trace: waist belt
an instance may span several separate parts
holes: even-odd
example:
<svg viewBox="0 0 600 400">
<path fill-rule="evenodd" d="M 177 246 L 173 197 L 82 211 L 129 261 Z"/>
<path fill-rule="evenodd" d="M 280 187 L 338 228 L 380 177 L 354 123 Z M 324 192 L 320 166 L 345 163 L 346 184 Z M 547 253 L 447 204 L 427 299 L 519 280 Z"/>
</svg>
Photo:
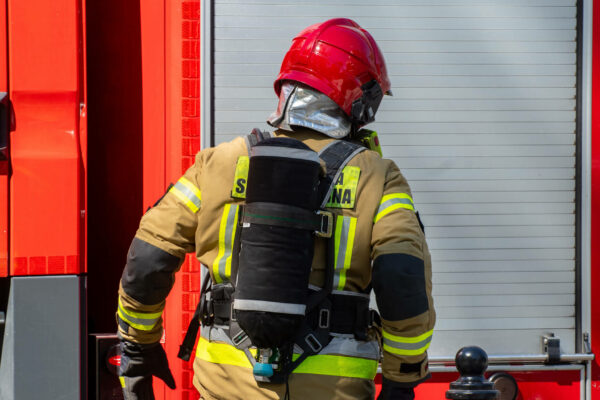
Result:
<svg viewBox="0 0 600 400">
<path fill-rule="evenodd" d="M 369 297 L 353 294 L 349 294 L 331 293 L 330 298 L 332 305 L 331 310 L 317 308 L 306 316 L 306 323 L 313 329 L 321 328 L 329 326 L 330 332 L 334 334 L 352 334 L 358 340 L 366 340 L 367 336 L 367 331 L 378 318 L 378 314 L 373 310 L 369 310 Z M 233 311 L 232 305 L 233 301 L 233 289 L 229 284 L 213 286 L 209 308 L 213 312 L 209 312 L 213 316 L 212 321 L 203 321 L 205 325 L 228 325 L 231 319 Z"/>
<path fill-rule="evenodd" d="M 330 297 L 332 303 L 331 314 L 329 317 L 330 332 L 334 334 L 352 334 L 356 340 L 367 340 L 367 330 L 378 321 L 379 316 L 375 310 L 369 309 L 369 298 L 357 295 L 333 293 Z M 310 327 L 314 329 L 326 326 L 328 317 L 322 310 L 316 309 L 315 312 L 309 313 L 306 317 L 307 322 Z"/>
</svg>

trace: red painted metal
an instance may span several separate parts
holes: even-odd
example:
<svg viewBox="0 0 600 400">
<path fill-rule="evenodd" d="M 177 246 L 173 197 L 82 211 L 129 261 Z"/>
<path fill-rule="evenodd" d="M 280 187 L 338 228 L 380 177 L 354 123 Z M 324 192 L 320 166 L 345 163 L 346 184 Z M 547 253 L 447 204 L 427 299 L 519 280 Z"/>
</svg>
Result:
<svg viewBox="0 0 600 400">
<path fill-rule="evenodd" d="M 165 52 L 165 14 L 166 2 L 164 1 L 139 2 L 141 46 L 142 105 L 143 137 L 143 205 L 144 209 L 151 207 L 164 192 L 168 185 L 166 175 L 166 157 L 167 153 L 166 144 L 167 140 L 165 108 L 166 97 Z M 167 398 L 175 399 L 168 388 L 160 380 L 154 379 L 154 392 L 157 400 L 163 400 Z M 163 315 L 165 334 L 162 342 L 169 334 L 168 328 L 170 324 L 168 320 L 173 296 L 172 294 L 167 302 L 167 309 Z M 173 355 L 168 353 L 171 369 L 174 363 Z M 180 386 L 179 379 L 175 376 L 178 388 Z M 169 132 L 169 135 L 177 135 L 177 132 Z"/>
<path fill-rule="evenodd" d="M 200 1 L 196 0 L 164 0 L 160 2 L 140 2 L 142 65 L 144 147 L 143 157 L 144 207 L 152 205 L 163 193 L 169 182 L 175 182 L 189 166 L 193 164 L 194 157 L 200 146 L 199 111 L 199 20 Z M 170 366 L 177 383 L 177 390 L 171 391 L 160 380 L 155 380 L 155 394 L 158 399 L 198 399 L 199 395 L 192 385 L 192 362 L 184 362 L 175 357 L 199 298 L 200 278 L 200 265 L 193 255 L 189 254 L 178 275 L 174 286 L 169 296 L 163 317 L 165 329 L 164 343 L 169 359 Z"/>
<path fill-rule="evenodd" d="M 80 124 L 80 103 L 82 99 L 82 67 L 81 5 L 79 0 L 57 0 L 50 2 L 38 1 L 34 7 L 30 3 L 17 0 L 8 0 L 10 23 L 8 27 L 9 91 L 15 115 L 15 130 L 10 134 L 12 175 L 10 181 L 10 254 L 12 275 L 73 274 L 84 272 L 82 248 L 82 210 L 84 206 L 84 190 Z"/>
<path fill-rule="evenodd" d="M 596 357 L 592 364 L 591 393 L 592 400 L 600 399 L 600 357 L 600 0 L 595 0 L 593 4 L 592 83 L 592 110 L 591 121 L 592 129 L 591 170 L 591 303 L 591 338 L 592 350 Z"/>
<path fill-rule="evenodd" d="M 80 6 L 78 24 L 78 36 L 81 40 L 79 63 L 79 99 L 80 103 L 79 112 L 79 147 L 81 163 L 79 178 L 81 183 L 79 194 L 79 203 L 82 211 L 80 216 L 79 235 L 79 250 L 82 255 L 81 260 L 81 268 L 83 273 L 88 273 L 88 259 L 87 255 L 88 235 L 87 225 L 88 217 L 88 179 L 87 175 L 88 167 L 88 142 L 87 97 L 87 50 L 86 19 L 86 1 L 81 1 Z"/>
<path fill-rule="evenodd" d="M 537 372 L 516 372 L 510 374 L 516 379 L 519 390 L 519 394 L 516 400 L 576 400 L 580 399 L 580 371 L 539 371 Z M 433 373 L 431 379 L 425 383 L 418 386 L 415 391 L 415 400 L 441 400 L 445 399 L 445 393 L 449 388 L 449 383 L 458 378 L 458 373 Z M 380 391 L 380 377 L 378 376 L 376 380 L 377 396 Z M 489 372 L 486 376 L 492 375 Z"/>
<path fill-rule="evenodd" d="M 9 186 L 8 182 L 9 172 L 9 161 L 0 155 L 0 277 L 4 277 L 8 276 L 8 252 L 9 240 L 8 236 L 9 224 L 9 211 L 8 207 L 9 193 Z M 7 49 L 7 26 L 6 1 L 0 4 L 0 92 L 4 93 L 8 93 L 8 72 Z M 0 127 L 0 129 L 4 129 L 8 127 Z"/>
<path fill-rule="evenodd" d="M 165 110 L 167 138 L 165 146 L 166 150 L 166 174 L 168 182 L 174 182 L 193 164 L 195 155 L 200 150 L 199 58 L 200 20 L 200 0 L 165 0 L 165 43 L 166 105 Z M 175 357 L 199 300 L 200 282 L 200 265 L 193 254 L 189 254 L 179 273 L 174 287 L 167 301 L 167 307 L 164 318 L 166 330 L 165 345 L 173 374 L 178 383 L 178 388 L 174 391 L 166 390 L 166 399 L 176 399 L 195 400 L 200 397 L 192 384 L 193 373 L 191 361 L 185 362 Z"/>
</svg>

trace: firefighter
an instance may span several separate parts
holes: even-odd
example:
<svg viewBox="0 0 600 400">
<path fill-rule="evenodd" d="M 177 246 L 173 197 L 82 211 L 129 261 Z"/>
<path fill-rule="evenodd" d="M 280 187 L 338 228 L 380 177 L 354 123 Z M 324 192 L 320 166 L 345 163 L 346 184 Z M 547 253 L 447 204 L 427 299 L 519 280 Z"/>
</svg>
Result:
<svg viewBox="0 0 600 400">
<path fill-rule="evenodd" d="M 195 163 L 143 217 L 130 249 L 119 289 L 117 319 L 122 351 L 120 378 L 126 399 L 152 399 L 152 375 L 162 379 L 171 388 L 176 387 L 160 342 L 164 303 L 186 254 L 193 251 L 211 276 L 210 309 L 199 312 L 204 318 L 194 363 L 194 385 L 204 399 L 374 399 L 374 379 L 381 358 L 382 391 L 378 399 L 414 399 L 414 387 L 429 377 L 427 351 L 432 338 L 435 314 L 431 292 L 431 261 L 422 226 L 407 182 L 394 162 L 382 158 L 377 152 L 356 147 L 355 142 L 360 128 L 372 121 L 384 94 L 392 94 L 383 56 L 371 35 L 350 19 L 334 19 L 308 27 L 295 37 L 273 85 L 280 102 L 268 121 L 275 131 L 242 137 L 198 153 Z M 334 143 L 346 143 L 351 153 L 329 155 L 329 162 L 320 160 L 320 174 L 335 173 L 325 194 L 323 212 L 332 213 L 311 245 L 307 290 L 326 294 L 328 312 L 306 312 L 302 329 L 327 329 L 327 338 L 316 335 L 308 355 L 280 382 L 258 375 L 253 347 L 241 348 L 233 334 L 232 303 L 227 300 L 237 295 L 228 292 L 240 258 L 239 231 L 251 225 L 243 207 L 248 194 L 248 161 L 257 155 L 260 143 L 282 143 L 282 139 L 309 160 L 315 161 L 313 151 L 322 157 Z M 371 288 L 375 295 L 381 319 L 367 309 Z M 281 310 L 275 302 L 254 302 Z M 269 179 L 269 170 L 253 180 Z M 343 160 L 333 169 L 331 160 Z M 275 284 L 285 288 L 287 283 L 275 280 Z"/>
</svg>

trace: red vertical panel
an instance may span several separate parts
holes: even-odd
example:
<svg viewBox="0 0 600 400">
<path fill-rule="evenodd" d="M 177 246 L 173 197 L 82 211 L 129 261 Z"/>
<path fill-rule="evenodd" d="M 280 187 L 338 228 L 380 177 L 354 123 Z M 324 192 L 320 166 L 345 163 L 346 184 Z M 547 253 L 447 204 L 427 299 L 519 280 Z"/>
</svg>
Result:
<svg viewBox="0 0 600 400">
<path fill-rule="evenodd" d="M 165 71 L 165 6 L 166 0 L 160 1 L 139 1 L 140 13 L 141 56 L 143 132 L 143 204 L 144 210 L 152 206 L 163 193 L 168 185 L 166 177 L 166 167 L 165 163 L 167 151 L 166 146 L 165 85 L 166 76 Z M 167 388 L 160 380 L 154 379 L 154 390 L 157 400 L 165 399 Z M 165 329 L 170 324 L 165 320 Z M 164 314 L 166 320 L 168 313 Z"/>
<path fill-rule="evenodd" d="M 144 143 L 144 206 L 152 205 L 164 191 L 169 182 L 175 182 L 192 163 L 200 142 L 199 131 L 199 91 L 191 86 L 199 84 L 198 45 L 199 31 L 189 32 L 185 24 L 192 19 L 198 28 L 200 1 L 165 0 L 164 2 L 140 2 L 142 42 L 142 55 Z M 200 280 L 198 263 L 193 255 L 188 256 L 176 278 L 175 285 L 169 296 L 164 316 L 165 335 L 164 339 L 171 369 L 177 382 L 177 390 L 171 391 L 160 380 L 155 380 L 154 388 L 157 399 L 198 399 L 199 395 L 192 386 L 192 363 L 179 360 L 176 356 L 188 324 L 197 304 Z"/>
<path fill-rule="evenodd" d="M 30 275 L 55 273 L 70 274 L 82 272 L 80 240 L 83 203 L 82 193 L 82 159 L 80 143 L 81 43 L 81 7 L 78 0 L 32 1 L 8 0 L 9 26 L 9 84 L 15 119 L 15 129 L 11 134 L 11 143 L 10 220 L 10 256 L 15 268 L 10 273 Z M 53 264 L 49 269 L 48 256 L 78 260 L 74 263 Z"/>
<path fill-rule="evenodd" d="M 0 139 L 0 278 L 8 276 L 8 232 L 9 228 L 8 211 L 8 188 L 8 179 L 9 163 L 7 159 L 8 155 L 8 148 L 2 149 L 7 143 Z M 0 94 L 8 92 L 7 48 L 6 5 L 5 1 L 0 3 Z M 0 130 L 8 130 L 8 122 L 4 126 L 0 126 Z M 6 97 L 4 105 L 8 105 L 8 100 Z"/>
<path fill-rule="evenodd" d="M 174 181 L 193 164 L 195 155 L 200 149 L 199 118 L 199 34 L 200 0 L 167 0 L 165 12 L 165 32 L 166 114 L 166 172 L 168 181 Z M 166 390 L 166 399 L 174 399 L 197 400 L 199 395 L 192 385 L 192 361 L 186 362 L 175 358 L 199 299 L 200 279 L 200 266 L 194 255 L 190 253 L 177 277 L 175 285 L 167 301 L 167 307 L 165 315 L 165 344 L 172 370 L 178 385 L 177 391 Z"/>
<path fill-rule="evenodd" d="M 591 338 L 592 350 L 596 357 L 592 365 L 592 400 L 600 400 L 600 362 L 598 358 L 600 354 L 600 0 L 595 0 L 593 4 L 592 83 L 592 136 L 591 202 L 591 296 L 592 300 L 591 309 L 591 320 L 592 327 Z"/>
<path fill-rule="evenodd" d="M 143 169 L 144 173 L 143 196 L 144 210 L 148 207 L 152 206 L 163 193 L 168 185 L 166 178 L 165 159 L 166 151 L 165 100 L 165 1 L 140 1 L 142 65 L 142 79 L 143 127 Z"/>
<path fill-rule="evenodd" d="M 84 273 L 88 273 L 87 254 L 87 241 L 88 236 L 87 229 L 88 206 L 87 199 L 87 185 L 88 155 L 87 102 L 87 56 L 86 52 L 87 46 L 86 25 L 85 27 L 86 15 L 86 2 L 82 0 L 81 4 L 80 17 L 78 23 L 78 34 L 81 39 L 79 66 L 79 100 L 80 104 L 79 115 L 79 142 L 81 158 L 80 180 L 81 184 L 80 189 L 80 206 L 83 211 L 80 216 L 80 239 L 79 243 L 80 253 L 83 255 L 81 269 Z"/>
</svg>

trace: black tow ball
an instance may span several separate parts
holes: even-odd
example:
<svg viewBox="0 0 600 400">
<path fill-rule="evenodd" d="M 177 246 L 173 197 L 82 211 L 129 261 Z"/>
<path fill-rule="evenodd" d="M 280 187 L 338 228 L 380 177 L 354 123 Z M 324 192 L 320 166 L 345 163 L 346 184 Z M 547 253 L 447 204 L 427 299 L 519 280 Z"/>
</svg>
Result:
<svg viewBox="0 0 600 400">
<path fill-rule="evenodd" d="M 486 353 L 482 348 L 475 346 L 460 348 L 455 357 L 456 366 L 460 374 L 460 378 L 450 384 L 450 390 L 446 391 L 446 399 L 463 400 L 490 400 L 495 399 L 499 396 L 499 391 L 494 389 L 494 384 L 483 377 L 483 375 L 487 367 L 488 358 Z"/>
</svg>

